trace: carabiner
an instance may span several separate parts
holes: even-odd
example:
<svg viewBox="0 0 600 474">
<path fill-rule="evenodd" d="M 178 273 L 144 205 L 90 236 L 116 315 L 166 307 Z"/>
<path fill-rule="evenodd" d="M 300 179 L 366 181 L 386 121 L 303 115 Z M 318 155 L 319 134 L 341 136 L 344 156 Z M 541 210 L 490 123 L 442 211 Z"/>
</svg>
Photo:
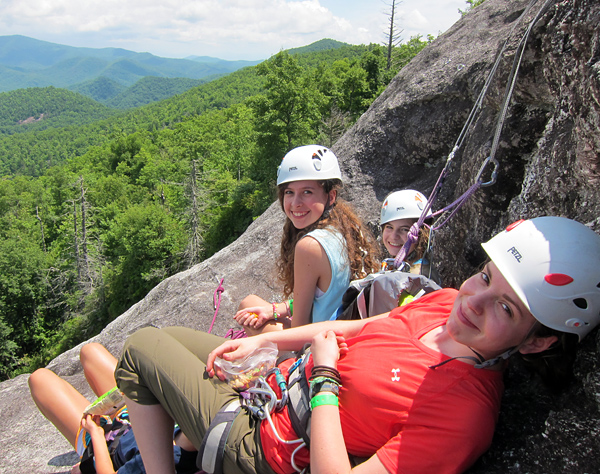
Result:
<svg viewBox="0 0 600 474">
<path fill-rule="evenodd" d="M 497 160 L 490 155 L 483 163 L 479 171 L 477 176 L 476 181 L 480 183 L 480 187 L 486 187 L 495 184 L 497 178 L 498 172 L 499 164 Z M 483 174 L 487 166 L 491 161 L 495 167 L 492 171 L 490 180 L 485 183 L 481 182 Z"/>
</svg>

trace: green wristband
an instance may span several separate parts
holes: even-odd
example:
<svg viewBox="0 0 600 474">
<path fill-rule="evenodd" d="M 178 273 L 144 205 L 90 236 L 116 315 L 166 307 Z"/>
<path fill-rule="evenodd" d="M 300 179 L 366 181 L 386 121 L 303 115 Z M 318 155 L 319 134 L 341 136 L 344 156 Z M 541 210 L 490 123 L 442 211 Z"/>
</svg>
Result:
<svg viewBox="0 0 600 474">
<path fill-rule="evenodd" d="M 289 299 L 288 301 L 290 309 L 290 317 L 293 316 L 293 299 Z"/>
<path fill-rule="evenodd" d="M 311 410 L 318 406 L 326 405 L 330 405 L 339 406 L 339 401 L 338 396 L 331 392 L 322 392 L 312 397 L 311 402 Z"/>
</svg>

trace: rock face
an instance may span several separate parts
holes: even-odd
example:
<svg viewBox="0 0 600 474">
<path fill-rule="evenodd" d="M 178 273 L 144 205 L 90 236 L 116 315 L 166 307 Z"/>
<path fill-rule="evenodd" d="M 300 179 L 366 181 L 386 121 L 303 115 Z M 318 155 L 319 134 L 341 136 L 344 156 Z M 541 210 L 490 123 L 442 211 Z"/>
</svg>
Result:
<svg viewBox="0 0 600 474">
<path fill-rule="evenodd" d="M 561 215 L 574 218 L 600 231 L 600 197 L 598 191 L 600 144 L 600 5 L 597 0 L 548 0 L 548 9 L 532 29 L 498 148 L 499 175 L 496 184 L 479 190 L 435 236 L 435 260 L 447 286 L 457 286 L 484 258 L 479 244 L 515 219 L 546 215 Z M 507 46 L 476 121 L 466 134 L 433 209 L 440 209 L 456 199 L 473 183 L 483 159 L 488 156 L 517 46 L 530 20 L 545 2 L 538 0 L 524 19 L 517 21 L 530 0 L 487 0 L 421 52 L 398 76 L 335 147 L 347 179 L 346 196 L 365 219 L 375 225 L 381 201 L 389 191 L 411 187 L 430 193 L 498 54 L 507 37 Z M 576 380 L 566 392 L 552 395 L 516 363 L 507 375 L 507 388 L 494 444 L 469 473 L 530 473 L 599 472 L 600 384 L 598 336 L 595 331 L 583 342 L 576 366 Z M 205 262 L 162 283 L 94 338 L 118 356 L 125 338 L 140 327 L 182 325 L 208 331 L 214 315 L 213 294 L 220 278 L 224 278 L 225 293 L 212 332 L 223 336 L 233 324 L 231 318 L 240 299 L 251 292 L 275 300 L 281 290 L 274 273 L 274 262 L 284 216 L 275 204 L 264 215 L 257 219 L 240 239 Z M 39 413 L 29 397 L 26 374 L 0 384 L 0 431 L 3 444 L 0 473 L 65 473 L 76 460 L 70 446 Z M 49 367 L 90 396 L 78 362 L 78 347 L 52 360 Z"/>
</svg>

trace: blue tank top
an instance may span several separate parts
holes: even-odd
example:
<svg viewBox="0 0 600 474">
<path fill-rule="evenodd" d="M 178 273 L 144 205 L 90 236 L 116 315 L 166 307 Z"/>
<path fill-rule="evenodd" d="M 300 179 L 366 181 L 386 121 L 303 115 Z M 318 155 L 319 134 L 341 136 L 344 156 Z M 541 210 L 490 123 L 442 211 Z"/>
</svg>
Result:
<svg viewBox="0 0 600 474">
<path fill-rule="evenodd" d="M 316 229 L 306 235 L 316 239 L 325 251 L 328 258 L 332 274 L 330 285 L 325 293 L 316 294 L 313 301 L 312 318 L 312 322 L 317 322 L 329 320 L 331 316 L 335 313 L 342 302 L 342 297 L 349 285 L 351 276 L 348 253 L 345 239 L 338 231 L 330 227 L 323 229 Z"/>
</svg>

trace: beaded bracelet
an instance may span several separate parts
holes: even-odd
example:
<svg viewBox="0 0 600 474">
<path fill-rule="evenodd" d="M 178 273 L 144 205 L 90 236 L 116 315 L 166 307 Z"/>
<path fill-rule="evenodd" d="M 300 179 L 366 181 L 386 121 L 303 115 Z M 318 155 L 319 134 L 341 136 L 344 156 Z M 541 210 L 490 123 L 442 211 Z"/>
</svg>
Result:
<svg viewBox="0 0 600 474">
<path fill-rule="evenodd" d="M 328 405 L 339 406 L 339 401 L 338 397 L 334 394 L 330 392 L 325 392 L 315 395 L 311 400 L 311 410 L 318 406 Z"/>
<path fill-rule="evenodd" d="M 338 376 L 340 375 L 339 371 L 335 368 L 330 366 L 324 365 L 314 365 L 312 369 L 312 372 L 319 371 L 328 371 L 333 373 L 337 375 Z"/>
<path fill-rule="evenodd" d="M 278 319 L 278 314 L 276 308 L 276 303 L 272 303 L 272 305 L 274 320 L 277 321 Z"/>
</svg>

